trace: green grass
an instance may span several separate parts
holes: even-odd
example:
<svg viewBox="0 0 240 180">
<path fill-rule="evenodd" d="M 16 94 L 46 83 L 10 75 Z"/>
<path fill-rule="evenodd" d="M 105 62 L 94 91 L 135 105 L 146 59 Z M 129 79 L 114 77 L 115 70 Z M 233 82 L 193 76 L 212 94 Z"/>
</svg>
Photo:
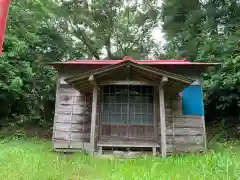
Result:
<svg viewBox="0 0 240 180">
<path fill-rule="evenodd" d="M 206 180 L 222 179 L 226 180 L 231 179 L 231 180 L 240 179 L 240 147 L 236 144 L 228 144 L 215 146 L 215 150 L 202 155 L 188 155 L 164 158 L 146 157 L 133 160 L 112 160 L 88 156 L 81 153 L 77 153 L 69 155 L 65 155 L 60 153 L 54 153 L 50 151 L 51 143 L 37 140 L 9 140 L 0 142 L 0 179 L 9 180 L 86 180 L 155 180 L 166 180 L 170 179 L 189 180 L 201 179 Z"/>
</svg>

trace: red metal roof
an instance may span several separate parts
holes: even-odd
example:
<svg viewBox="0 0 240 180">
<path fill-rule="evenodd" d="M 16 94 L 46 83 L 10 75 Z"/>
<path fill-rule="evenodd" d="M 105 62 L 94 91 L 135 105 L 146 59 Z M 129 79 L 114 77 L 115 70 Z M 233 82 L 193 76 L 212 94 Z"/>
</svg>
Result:
<svg viewBox="0 0 240 180">
<path fill-rule="evenodd" d="M 60 64 L 65 65 L 106 65 L 117 64 L 127 60 L 129 60 L 133 62 L 138 64 L 149 65 L 214 65 L 219 63 L 214 63 L 196 62 L 191 62 L 186 59 L 176 60 L 177 59 L 161 60 L 134 60 L 130 57 L 127 56 L 122 59 L 124 60 L 89 60 L 77 59 L 65 61 L 52 63 L 54 65 Z"/>
</svg>

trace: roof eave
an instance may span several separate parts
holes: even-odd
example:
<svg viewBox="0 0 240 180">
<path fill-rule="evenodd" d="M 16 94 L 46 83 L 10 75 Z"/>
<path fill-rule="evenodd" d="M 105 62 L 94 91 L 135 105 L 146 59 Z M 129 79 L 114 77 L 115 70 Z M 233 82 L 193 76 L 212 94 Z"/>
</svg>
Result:
<svg viewBox="0 0 240 180">
<path fill-rule="evenodd" d="M 123 66 L 127 65 L 127 63 L 134 68 L 137 68 L 138 70 L 145 71 L 145 75 L 147 73 L 151 73 L 156 75 L 154 76 L 165 76 L 169 78 L 182 84 L 186 84 L 183 86 L 186 86 L 192 83 L 194 80 L 183 76 L 166 71 L 161 70 L 151 67 L 144 65 L 137 64 L 131 61 L 124 61 L 124 62 L 117 64 L 111 65 L 101 68 L 96 69 L 88 72 L 79 74 L 75 76 L 68 78 L 65 79 L 65 81 L 77 89 L 81 87 L 86 89 L 86 87 L 92 87 L 91 82 L 89 82 L 89 78 L 91 75 L 94 76 L 98 77 L 100 75 L 106 73 L 104 76 L 110 75 L 107 73 L 110 73 L 116 69 L 120 68 Z"/>
</svg>

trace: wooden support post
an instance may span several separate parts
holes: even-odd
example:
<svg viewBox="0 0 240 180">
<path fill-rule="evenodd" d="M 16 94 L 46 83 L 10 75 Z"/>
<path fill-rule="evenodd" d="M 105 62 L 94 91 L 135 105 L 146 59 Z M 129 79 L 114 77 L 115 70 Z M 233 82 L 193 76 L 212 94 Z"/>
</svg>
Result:
<svg viewBox="0 0 240 180">
<path fill-rule="evenodd" d="M 92 110 L 91 125 L 91 129 L 90 142 L 92 150 L 93 155 L 96 149 L 95 145 L 96 146 L 95 138 L 96 140 L 95 136 L 96 136 L 95 130 L 96 132 L 96 127 L 97 111 L 97 102 L 98 90 L 97 86 L 94 86 L 93 91 L 92 106 Z"/>
<path fill-rule="evenodd" d="M 88 80 L 89 80 L 92 85 L 97 86 L 95 78 L 93 75 L 90 75 Z"/>
<path fill-rule="evenodd" d="M 55 148 L 55 137 L 56 123 L 58 116 L 56 116 L 56 111 L 59 104 L 59 99 L 60 99 L 59 95 L 60 83 L 60 78 L 61 77 L 57 76 L 56 91 L 55 103 L 55 107 L 54 118 L 53 128 L 52 132 L 53 130 L 52 137 L 52 149 L 54 152 Z"/>
<path fill-rule="evenodd" d="M 101 145 L 99 148 L 99 155 L 103 155 L 103 149 Z"/>
<path fill-rule="evenodd" d="M 153 156 L 156 156 L 157 154 L 157 148 L 155 147 L 152 148 L 153 154 Z"/>
<path fill-rule="evenodd" d="M 161 153 L 162 157 L 165 157 L 167 153 L 166 140 L 166 130 L 165 109 L 164 95 L 164 91 L 163 87 L 164 85 L 168 80 L 168 78 L 167 77 L 163 77 L 161 82 L 159 86 L 159 100 L 160 116 L 161 133 Z"/>
</svg>

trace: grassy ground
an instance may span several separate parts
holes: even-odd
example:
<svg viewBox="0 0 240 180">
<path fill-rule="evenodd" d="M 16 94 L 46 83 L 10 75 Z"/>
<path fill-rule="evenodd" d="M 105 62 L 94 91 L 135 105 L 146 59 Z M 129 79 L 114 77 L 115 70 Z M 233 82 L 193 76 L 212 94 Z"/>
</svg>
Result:
<svg viewBox="0 0 240 180">
<path fill-rule="evenodd" d="M 185 180 L 191 180 L 200 179 L 207 180 L 222 179 L 226 180 L 231 179 L 240 179 L 240 149 L 237 143 L 233 144 L 219 145 L 215 146 L 215 150 L 202 155 L 192 155 L 173 157 L 169 157 L 165 159 L 150 157 L 145 157 L 134 160 L 111 160 L 88 156 L 81 153 L 66 155 L 58 153 L 54 153 L 50 151 L 50 143 L 32 139 L 30 140 L 16 140 L 0 141 L 0 179 L 9 180 L 86 180 L 155 180 L 170 180 L 174 179 Z"/>
</svg>

